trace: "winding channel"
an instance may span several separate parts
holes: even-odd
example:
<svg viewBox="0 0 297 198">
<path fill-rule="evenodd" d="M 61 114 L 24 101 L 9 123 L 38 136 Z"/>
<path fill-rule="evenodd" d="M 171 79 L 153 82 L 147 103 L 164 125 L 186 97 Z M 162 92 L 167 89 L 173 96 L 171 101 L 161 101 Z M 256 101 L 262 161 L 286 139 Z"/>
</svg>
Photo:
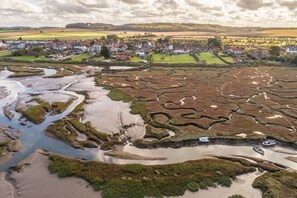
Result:
<svg viewBox="0 0 297 198">
<path fill-rule="evenodd" d="M 275 150 L 285 150 L 288 154 L 277 152 L 271 149 L 264 149 L 266 155 L 262 156 L 253 151 L 252 146 L 245 146 L 213 145 L 205 146 L 185 147 L 177 149 L 166 148 L 150 149 L 139 149 L 129 144 L 124 147 L 124 151 L 135 154 L 147 157 L 166 157 L 168 160 L 156 160 L 152 161 L 148 160 L 131 160 L 117 159 L 109 156 L 105 156 L 103 151 L 98 148 L 94 149 L 86 149 L 84 150 L 76 149 L 58 140 L 46 136 L 43 132 L 46 128 L 54 122 L 64 118 L 66 116 L 71 113 L 72 110 L 84 100 L 84 96 L 68 89 L 87 76 L 74 77 L 72 82 L 62 86 L 59 90 L 52 90 L 36 91 L 28 88 L 19 81 L 7 77 L 12 73 L 7 71 L 2 71 L 0 74 L 0 85 L 9 91 L 9 95 L 0 101 L 0 125 L 13 127 L 16 130 L 21 130 L 21 135 L 20 140 L 22 147 L 21 151 L 15 153 L 11 159 L 7 163 L 0 165 L 0 172 L 5 171 L 12 166 L 24 159 L 37 149 L 43 149 L 56 154 L 68 157 L 72 157 L 83 158 L 89 160 L 95 160 L 110 163 L 124 164 L 129 163 L 137 163 L 149 165 L 156 164 L 168 164 L 210 157 L 213 155 L 218 155 L 231 156 L 240 155 L 250 157 L 254 157 L 284 165 L 285 166 L 292 169 L 297 170 L 297 164 L 286 159 L 284 159 L 290 156 L 296 156 L 297 152 L 292 149 L 286 148 L 276 147 Z M 17 101 L 20 94 L 29 94 L 32 93 L 36 94 L 51 93 L 58 93 L 70 95 L 74 98 L 72 103 L 63 113 L 56 115 L 47 115 L 45 120 L 42 124 L 38 125 L 30 123 L 30 127 L 20 125 L 20 114 L 14 111 L 14 118 L 10 122 L 4 115 L 2 110 L 5 105 L 10 104 Z M 52 74 L 53 71 L 45 69 L 45 76 Z M 105 95 L 104 100 L 110 100 L 106 95 L 106 90 L 100 89 Z M 114 102 L 113 104 L 119 104 L 122 102 Z"/>
</svg>

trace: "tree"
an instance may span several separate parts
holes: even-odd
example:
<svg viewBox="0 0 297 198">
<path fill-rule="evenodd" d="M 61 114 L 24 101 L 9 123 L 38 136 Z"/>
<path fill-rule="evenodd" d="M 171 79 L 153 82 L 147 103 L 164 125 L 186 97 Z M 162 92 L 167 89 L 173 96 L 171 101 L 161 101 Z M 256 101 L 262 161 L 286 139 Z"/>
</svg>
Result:
<svg viewBox="0 0 297 198">
<path fill-rule="evenodd" d="M 110 58 L 110 54 L 109 50 L 106 46 L 102 46 L 100 53 L 100 55 L 104 57 L 105 59 Z"/>
<path fill-rule="evenodd" d="M 292 64 L 296 64 L 297 66 L 297 56 L 293 57 L 295 58 L 292 58 L 291 62 Z"/>
<path fill-rule="evenodd" d="M 107 35 L 106 39 L 107 38 L 109 40 L 118 41 L 119 37 L 117 35 L 113 34 L 114 35 Z"/>
<path fill-rule="evenodd" d="M 271 48 L 270 46 L 269 53 L 271 56 L 280 56 L 280 52 L 281 48 L 278 46 L 272 46 Z"/>
<path fill-rule="evenodd" d="M 217 48 L 222 49 L 221 46 L 221 41 L 220 37 L 217 37 L 213 38 L 209 38 L 208 41 L 207 46 L 210 48 Z"/>
</svg>

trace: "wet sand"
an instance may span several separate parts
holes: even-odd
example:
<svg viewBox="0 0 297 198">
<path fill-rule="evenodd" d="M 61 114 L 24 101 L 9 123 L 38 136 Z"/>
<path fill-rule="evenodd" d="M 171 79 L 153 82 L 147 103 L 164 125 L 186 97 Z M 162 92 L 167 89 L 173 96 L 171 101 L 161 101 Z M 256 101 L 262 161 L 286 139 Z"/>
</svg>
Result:
<svg viewBox="0 0 297 198">
<path fill-rule="evenodd" d="M 101 87 L 95 86 L 94 78 L 84 78 L 77 83 L 71 86 L 68 90 L 75 91 L 87 91 L 89 95 L 89 99 L 86 101 L 85 110 L 85 114 L 83 122 L 87 122 L 88 121 L 92 123 L 92 126 L 98 130 L 108 134 L 116 134 L 120 133 L 121 125 L 125 125 L 136 124 L 127 130 L 126 136 L 132 139 L 132 141 L 143 138 L 145 131 L 144 122 L 140 115 L 134 115 L 130 114 L 131 109 L 129 103 L 125 103 L 121 101 L 113 101 L 106 95 L 110 92 Z"/>
<path fill-rule="evenodd" d="M 0 197 L 3 198 L 15 198 L 14 193 L 14 189 L 12 185 L 10 184 L 12 183 L 7 182 L 5 179 L 5 177 L 6 173 L 0 173 Z"/>
<path fill-rule="evenodd" d="M 54 174 L 50 174 L 47 167 L 49 163 L 48 157 L 40 153 L 43 151 L 38 150 L 30 155 L 27 159 L 22 162 L 30 165 L 25 165 L 21 172 L 17 172 L 13 171 L 9 176 L 9 179 L 16 188 L 14 189 L 16 198 L 22 197 L 23 198 L 62 198 L 101 198 L 100 192 L 95 192 L 91 186 L 85 181 L 81 179 L 77 178 L 70 178 L 60 179 Z M 0 187 L 1 189 L 1 182 Z"/>
<path fill-rule="evenodd" d="M 5 87 L 1 87 L 0 85 L 0 100 L 7 97 L 8 95 L 7 89 Z"/>
<path fill-rule="evenodd" d="M 297 157 L 290 157 L 292 156 L 286 158 L 286 159 L 291 161 L 297 163 Z"/>
</svg>

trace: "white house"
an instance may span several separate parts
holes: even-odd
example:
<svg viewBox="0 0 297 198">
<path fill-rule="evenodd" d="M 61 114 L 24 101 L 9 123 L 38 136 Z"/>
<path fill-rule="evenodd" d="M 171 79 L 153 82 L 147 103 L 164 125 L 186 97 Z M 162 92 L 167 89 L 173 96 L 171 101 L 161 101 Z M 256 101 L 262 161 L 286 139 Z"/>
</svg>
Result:
<svg viewBox="0 0 297 198">
<path fill-rule="evenodd" d="M 18 49 L 25 49 L 26 45 L 25 43 L 20 43 L 15 47 Z"/>
<path fill-rule="evenodd" d="M 289 47 L 286 48 L 286 53 L 297 53 L 297 46 L 291 46 Z"/>
<path fill-rule="evenodd" d="M 83 45 L 79 44 L 74 44 L 72 48 L 74 49 L 72 50 L 77 50 L 86 51 L 87 49 L 87 47 Z"/>
<path fill-rule="evenodd" d="M 145 57 L 145 52 L 143 51 L 138 51 L 134 54 L 136 54 L 136 56 L 143 58 Z"/>
<path fill-rule="evenodd" d="M 89 51 L 95 52 L 99 53 L 101 51 L 102 45 L 96 44 L 93 45 L 93 46 L 89 48 Z"/>
<path fill-rule="evenodd" d="M 243 54 L 243 51 L 241 49 L 235 48 L 229 48 L 228 50 L 227 48 L 227 52 L 228 54 L 241 55 Z"/>
</svg>

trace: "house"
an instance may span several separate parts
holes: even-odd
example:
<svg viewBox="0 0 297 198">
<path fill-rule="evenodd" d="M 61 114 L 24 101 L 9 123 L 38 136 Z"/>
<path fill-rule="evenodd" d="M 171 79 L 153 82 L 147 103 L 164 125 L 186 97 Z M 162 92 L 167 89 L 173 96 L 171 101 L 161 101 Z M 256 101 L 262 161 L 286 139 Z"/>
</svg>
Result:
<svg viewBox="0 0 297 198">
<path fill-rule="evenodd" d="M 177 54 L 185 54 L 189 53 L 189 51 L 184 49 L 175 49 L 175 51 L 174 49 L 172 53 L 176 55 Z"/>
<path fill-rule="evenodd" d="M 117 55 L 112 58 L 116 59 L 118 61 L 128 61 L 132 58 L 130 56 L 124 55 Z"/>
<path fill-rule="evenodd" d="M 67 49 L 67 46 L 63 44 L 54 44 L 53 46 L 53 50 L 59 51 L 63 51 Z"/>
<path fill-rule="evenodd" d="M 135 55 L 141 58 L 145 58 L 146 55 L 144 51 L 136 51 Z"/>
<path fill-rule="evenodd" d="M 25 49 L 26 48 L 26 44 L 24 43 L 20 43 L 15 46 L 17 50 L 18 49 Z"/>
<path fill-rule="evenodd" d="M 242 49 L 236 48 L 227 48 L 225 51 L 228 53 L 226 54 L 233 55 L 243 55 L 243 53 Z"/>
<path fill-rule="evenodd" d="M 86 46 L 81 44 L 82 43 L 76 43 L 72 45 L 72 49 L 75 50 L 86 51 L 87 49 L 87 47 Z"/>
<path fill-rule="evenodd" d="M 297 46 L 290 46 L 286 48 L 286 53 L 297 53 Z"/>
<path fill-rule="evenodd" d="M 94 44 L 90 49 L 89 47 L 90 51 L 91 51 L 99 53 L 101 51 L 102 45 L 98 44 Z"/>
</svg>

